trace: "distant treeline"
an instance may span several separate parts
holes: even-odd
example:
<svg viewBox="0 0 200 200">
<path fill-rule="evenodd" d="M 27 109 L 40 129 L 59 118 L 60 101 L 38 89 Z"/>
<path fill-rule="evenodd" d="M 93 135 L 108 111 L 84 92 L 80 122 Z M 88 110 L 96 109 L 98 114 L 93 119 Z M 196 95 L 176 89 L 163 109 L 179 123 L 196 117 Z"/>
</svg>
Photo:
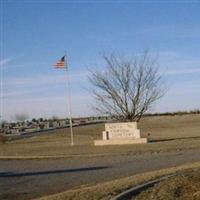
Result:
<svg viewBox="0 0 200 200">
<path fill-rule="evenodd" d="M 200 114 L 200 110 L 198 109 L 194 110 L 188 111 L 181 111 L 171 112 L 157 113 L 148 113 L 144 114 L 144 118 L 146 116 L 171 116 L 180 115 L 195 114 Z"/>
</svg>

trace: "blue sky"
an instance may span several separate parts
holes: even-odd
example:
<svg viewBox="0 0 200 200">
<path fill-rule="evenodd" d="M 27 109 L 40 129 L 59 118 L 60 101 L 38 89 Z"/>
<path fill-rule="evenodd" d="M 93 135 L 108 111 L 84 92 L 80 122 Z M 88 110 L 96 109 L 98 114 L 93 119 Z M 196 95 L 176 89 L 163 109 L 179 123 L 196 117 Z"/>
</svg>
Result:
<svg viewBox="0 0 200 200">
<path fill-rule="evenodd" d="M 91 105 L 93 100 L 88 90 L 90 86 L 87 81 L 88 69 L 94 66 L 104 67 L 101 56 L 101 52 L 116 52 L 128 56 L 137 55 L 147 49 L 153 54 L 158 55 L 161 71 L 165 73 L 165 78 L 169 87 L 168 91 L 164 98 L 158 102 L 151 112 L 159 112 L 196 109 L 200 107 L 200 3 L 193 1 L 169 1 L 165 3 L 160 1 L 115 1 L 78 1 L 22 0 L 1 0 L 1 55 L 0 59 L 1 81 L 1 115 L 3 119 L 13 120 L 16 113 L 27 113 L 30 117 L 49 117 L 54 115 L 64 117 L 68 115 L 67 108 L 66 72 L 54 69 L 52 65 L 67 51 L 71 83 L 72 103 L 73 116 L 82 116 L 94 114 Z"/>
</svg>

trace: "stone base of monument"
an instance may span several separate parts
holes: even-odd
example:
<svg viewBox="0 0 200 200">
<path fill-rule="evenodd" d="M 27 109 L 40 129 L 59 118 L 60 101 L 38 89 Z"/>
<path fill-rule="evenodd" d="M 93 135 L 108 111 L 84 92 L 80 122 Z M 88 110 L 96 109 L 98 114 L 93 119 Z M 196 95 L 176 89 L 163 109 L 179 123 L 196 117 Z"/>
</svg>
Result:
<svg viewBox="0 0 200 200">
<path fill-rule="evenodd" d="M 147 138 L 141 138 L 139 129 L 137 129 L 137 123 L 135 122 L 127 122 L 125 123 L 109 123 L 105 124 L 105 131 L 103 131 L 103 139 L 101 140 L 95 140 L 94 143 L 96 146 L 99 145 L 116 145 L 129 144 L 133 144 L 148 143 Z"/>
<path fill-rule="evenodd" d="M 138 139 L 125 139 L 121 140 L 117 139 L 113 140 L 95 140 L 94 142 L 95 146 L 111 145 L 117 145 L 132 144 L 138 144 L 147 143 L 147 138 L 142 138 Z"/>
</svg>

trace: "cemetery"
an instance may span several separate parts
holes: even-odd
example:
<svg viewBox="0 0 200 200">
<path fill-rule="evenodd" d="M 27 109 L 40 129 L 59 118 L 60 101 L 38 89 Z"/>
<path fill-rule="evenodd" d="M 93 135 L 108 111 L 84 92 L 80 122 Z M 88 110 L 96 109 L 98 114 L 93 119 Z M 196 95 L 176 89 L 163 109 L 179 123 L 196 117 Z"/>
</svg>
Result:
<svg viewBox="0 0 200 200">
<path fill-rule="evenodd" d="M 45 132 L 45 131 L 57 129 L 62 128 L 69 127 L 69 121 L 66 117 L 66 119 L 58 119 L 60 118 L 54 119 L 45 119 L 39 118 L 41 119 L 32 119 L 30 122 L 29 120 L 20 122 L 6 122 L 0 123 L 0 135 L 5 136 L 11 136 L 24 135 L 30 133 Z M 102 122 L 111 120 L 111 117 L 99 116 L 97 117 L 91 117 L 73 118 L 73 126 L 84 125 L 96 123 L 102 123 Z"/>
<path fill-rule="evenodd" d="M 74 0 L 0 0 L 0 47 L 0 200 L 200 200 L 200 55 L 200 1 L 178 0 L 173 1 L 151 0 L 118 0 Z"/>
</svg>

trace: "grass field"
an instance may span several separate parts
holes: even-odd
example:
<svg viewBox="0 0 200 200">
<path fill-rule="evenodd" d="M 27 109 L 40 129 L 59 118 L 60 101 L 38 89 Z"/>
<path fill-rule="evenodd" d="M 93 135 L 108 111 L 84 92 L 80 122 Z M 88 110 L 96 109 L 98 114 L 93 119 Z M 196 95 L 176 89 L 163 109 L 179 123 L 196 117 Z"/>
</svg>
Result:
<svg viewBox="0 0 200 200">
<path fill-rule="evenodd" d="M 0 156 L 32 156 L 65 155 L 67 156 L 80 155 L 113 154 L 131 154 L 147 152 L 155 152 L 174 150 L 178 150 L 190 148 L 200 148 L 200 114 L 192 114 L 190 115 L 172 116 L 146 117 L 142 119 L 138 126 L 141 131 L 142 137 L 147 137 L 148 133 L 150 133 L 149 139 L 153 142 L 147 144 L 127 145 L 117 146 L 95 147 L 93 143 L 94 139 L 101 139 L 104 128 L 104 124 L 91 125 L 74 128 L 74 136 L 75 146 L 71 147 L 70 144 L 70 136 L 69 129 L 62 129 L 53 131 L 51 134 L 46 134 L 18 140 L 11 141 L 4 144 L 0 143 Z"/>
</svg>

